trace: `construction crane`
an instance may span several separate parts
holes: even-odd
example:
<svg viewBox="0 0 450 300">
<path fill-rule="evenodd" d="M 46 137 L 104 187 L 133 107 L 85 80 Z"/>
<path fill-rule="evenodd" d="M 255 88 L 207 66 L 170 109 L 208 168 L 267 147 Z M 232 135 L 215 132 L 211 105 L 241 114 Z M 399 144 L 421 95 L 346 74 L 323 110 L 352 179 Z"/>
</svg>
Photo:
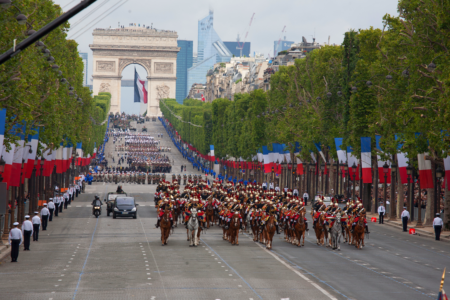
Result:
<svg viewBox="0 0 450 300">
<path fill-rule="evenodd" d="M 277 53 L 276 52 L 278 48 L 281 41 L 282 36 L 285 31 L 286 25 L 283 27 L 282 33 L 281 31 L 280 37 L 276 46 L 274 50 L 274 57 L 275 57 Z"/>
<path fill-rule="evenodd" d="M 240 41 L 239 34 L 237 39 L 238 45 L 236 48 L 236 49 L 240 50 L 240 57 L 242 57 L 242 53 L 246 39 L 252 23 L 255 13 L 253 13 L 246 33 L 242 44 L 240 44 Z"/>
</svg>

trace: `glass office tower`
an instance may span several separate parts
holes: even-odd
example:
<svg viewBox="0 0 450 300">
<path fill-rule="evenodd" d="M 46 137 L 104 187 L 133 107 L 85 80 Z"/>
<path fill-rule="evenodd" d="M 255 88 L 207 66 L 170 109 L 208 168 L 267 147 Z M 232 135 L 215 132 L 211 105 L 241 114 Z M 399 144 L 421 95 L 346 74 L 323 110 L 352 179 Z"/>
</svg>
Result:
<svg viewBox="0 0 450 300">
<path fill-rule="evenodd" d="M 177 55 L 177 70 L 176 93 L 176 99 L 178 103 L 182 104 L 184 99 L 187 97 L 189 89 L 187 85 L 188 81 L 188 69 L 192 67 L 193 63 L 193 41 L 181 40 L 177 41 L 179 47 L 181 48 Z"/>
<path fill-rule="evenodd" d="M 242 46 L 243 43 L 241 42 L 229 42 L 225 41 L 224 44 L 235 57 L 240 57 L 241 50 L 240 49 L 241 46 L 243 49 L 242 50 L 242 56 L 249 57 L 250 57 L 251 42 L 245 42 L 243 46 L 243 47 Z"/>
<path fill-rule="evenodd" d="M 213 28 L 213 11 L 210 11 L 208 16 L 198 21 L 198 46 L 197 63 L 188 70 L 188 75 L 187 92 L 188 94 L 191 87 L 194 83 L 206 83 L 206 75 L 208 70 L 212 69 L 215 63 L 222 62 L 228 62 L 231 60 L 232 54 L 222 41 Z"/>
</svg>

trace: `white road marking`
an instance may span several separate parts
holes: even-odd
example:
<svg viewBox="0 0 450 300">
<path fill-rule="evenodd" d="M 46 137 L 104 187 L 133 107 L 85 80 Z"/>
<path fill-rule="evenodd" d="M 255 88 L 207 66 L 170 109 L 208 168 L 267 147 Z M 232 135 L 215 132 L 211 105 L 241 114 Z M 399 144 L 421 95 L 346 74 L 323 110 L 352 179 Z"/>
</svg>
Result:
<svg viewBox="0 0 450 300">
<path fill-rule="evenodd" d="M 284 261 L 276 255 L 270 251 L 266 249 L 258 243 L 257 244 L 258 246 L 277 260 L 289 269 L 307 282 L 314 286 L 315 288 L 321 292 L 330 299 L 333 300 L 337 300 L 337 298 L 333 296 L 324 289 L 304 275 L 302 274 Z"/>
</svg>

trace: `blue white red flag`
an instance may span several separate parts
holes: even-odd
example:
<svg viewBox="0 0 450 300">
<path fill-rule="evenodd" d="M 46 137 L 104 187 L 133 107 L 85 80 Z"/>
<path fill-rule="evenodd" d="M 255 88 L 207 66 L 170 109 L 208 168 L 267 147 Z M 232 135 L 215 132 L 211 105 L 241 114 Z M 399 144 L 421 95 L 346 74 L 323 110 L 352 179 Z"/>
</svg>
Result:
<svg viewBox="0 0 450 300">
<path fill-rule="evenodd" d="M 147 90 L 145 88 L 145 81 L 140 79 L 140 78 L 135 68 L 134 88 L 134 102 L 138 102 L 142 103 L 147 104 L 147 100 L 148 96 Z"/>
</svg>

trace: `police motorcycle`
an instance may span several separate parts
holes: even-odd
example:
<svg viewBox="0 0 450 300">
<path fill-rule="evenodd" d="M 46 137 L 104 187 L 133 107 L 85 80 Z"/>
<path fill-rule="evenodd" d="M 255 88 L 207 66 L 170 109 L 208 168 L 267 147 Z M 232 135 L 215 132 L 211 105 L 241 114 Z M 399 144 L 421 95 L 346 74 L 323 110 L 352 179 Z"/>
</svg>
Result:
<svg viewBox="0 0 450 300">
<path fill-rule="evenodd" d="M 93 209 L 93 214 L 97 219 L 101 214 L 101 207 L 102 203 L 98 196 L 95 196 L 95 198 L 92 203 Z"/>
</svg>

